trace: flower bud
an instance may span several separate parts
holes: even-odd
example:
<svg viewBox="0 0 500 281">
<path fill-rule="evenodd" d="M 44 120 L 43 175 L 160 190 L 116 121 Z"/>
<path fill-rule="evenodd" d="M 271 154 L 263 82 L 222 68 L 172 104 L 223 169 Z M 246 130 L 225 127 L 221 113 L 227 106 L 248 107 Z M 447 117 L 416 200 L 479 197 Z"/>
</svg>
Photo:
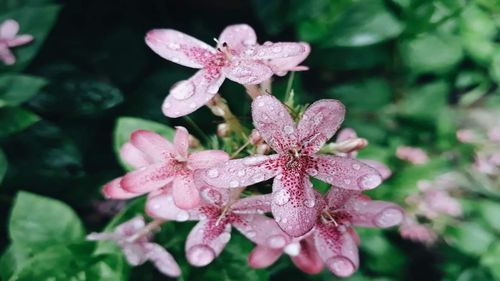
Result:
<svg viewBox="0 0 500 281">
<path fill-rule="evenodd" d="M 254 145 L 255 145 L 259 144 L 263 142 L 263 139 L 260 134 L 257 130 L 253 129 L 249 137 L 249 142 Z"/>
<path fill-rule="evenodd" d="M 425 151 L 419 148 L 412 147 L 406 146 L 401 146 L 397 148 L 396 152 L 396 156 L 400 159 L 411 163 L 415 165 L 421 165 L 426 164 L 429 160 L 428 156 Z"/>
<path fill-rule="evenodd" d="M 222 137 L 220 138 L 228 137 L 230 132 L 229 125 L 226 123 L 222 123 L 217 126 L 217 136 Z"/>
</svg>

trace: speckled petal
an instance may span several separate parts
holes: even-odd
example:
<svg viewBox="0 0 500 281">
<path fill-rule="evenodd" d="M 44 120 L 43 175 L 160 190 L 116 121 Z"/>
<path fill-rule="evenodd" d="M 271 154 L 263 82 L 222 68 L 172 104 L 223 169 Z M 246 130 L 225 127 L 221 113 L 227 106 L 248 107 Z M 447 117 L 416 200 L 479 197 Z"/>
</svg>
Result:
<svg viewBox="0 0 500 281">
<path fill-rule="evenodd" d="M 309 44 L 305 43 L 295 43 L 303 46 L 302 52 L 296 55 L 284 58 L 277 58 L 269 60 L 267 63 L 271 68 L 274 73 L 280 76 L 285 75 L 289 71 L 294 71 L 307 70 L 307 67 L 299 66 L 299 64 L 303 62 L 308 56 L 310 52 L 310 48 Z"/>
<path fill-rule="evenodd" d="M 233 222 L 233 226 L 246 237 L 253 242 L 260 245 L 275 249 L 281 249 L 291 242 L 291 238 L 287 234 L 283 232 L 273 219 L 269 218 L 264 215 L 259 215 L 251 214 L 249 215 L 239 215 L 239 219 L 238 219 Z"/>
<path fill-rule="evenodd" d="M 141 193 L 135 193 L 129 192 L 123 189 L 120 184 L 120 183 L 122 179 L 121 177 L 113 180 L 105 185 L 102 192 L 107 199 L 128 199 L 136 197 L 141 195 Z"/>
<path fill-rule="evenodd" d="M 346 277 L 352 275 L 357 269 L 359 265 L 358 249 L 354 240 L 347 230 L 341 231 L 333 225 L 328 225 L 318 224 L 314 233 L 314 240 L 316 248 L 320 257 L 328 269 L 333 273 L 341 277 Z"/>
<path fill-rule="evenodd" d="M 144 154 L 144 153 L 129 142 L 127 142 L 121 147 L 120 152 L 120 156 L 123 161 L 127 164 L 131 166 L 136 169 L 147 166 L 154 163 L 151 163 L 153 162 L 148 160 L 149 157 Z"/>
<path fill-rule="evenodd" d="M 375 160 L 361 159 L 359 160 L 364 163 L 377 170 L 384 180 L 388 178 L 392 175 L 392 171 L 384 164 L 380 162 Z"/>
<path fill-rule="evenodd" d="M 148 166 L 135 171 L 130 172 L 126 174 L 123 178 L 120 183 L 123 189 L 129 192 L 138 193 L 144 193 L 149 192 L 164 186 L 173 180 L 174 174 L 175 176 L 173 167 L 171 163 L 165 162 L 167 163 L 159 163 Z"/>
<path fill-rule="evenodd" d="M 273 198 L 272 194 L 267 194 L 263 195 L 255 195 L 241 199 L 232 205 L 232 208 L 235 213 L 244 214 L 260 214 L 271 211 L 271 203 Z"/>
<path fill-rule="evenodd" d="M 175 154 L 175 148 L 170 142 L 160 135 L 154 132 L 145 130 L 135 130 L 131 135 L 130 140 L 131 144 L 144 153 L 147 157 L 148 162 L 161 162 L 167 160 L 172 159 Z"/>
<path fill-rule="evenodd" d="M 305 59 L 309 50 L 309 45 L 305 43 L 301 42 L 280 42 L 274 43 L 268 42 L 256 47 L 254 54 L 251 55 L 251 58 L 257 60 L 279 59 L 283 59 L 287 58 L 292 59 L 300 58 Z"/>
<path fill-rule="evenodd" d="M 166 249 L 159 245 L 155 243 L 145 243 L 143 246 L 147 253 L 146 255 L 148 260 L 150 260 L 160 272 L 168 276 L 172 277 L 176 277 L 180 276 L 181 272 L 180 268 L 173 257 L 170 253 L 166 251 Z"/>
<path fill-rule="evenodd" d="M 146 213 L 151 217 L 159 219 L 177 221 L 198 220 L 203 216 L 198 208 L 187 210 L 181 209 L 174 204 L 173 197 L 169 188 L 151 192 L 147 200 L 145 208 Z"/>
<path fill-rule="evenodd" d="M 308 236 L 308 237 L 300 241 L 300 253 L 296 256 L 290 256 L 293 262 L 299 269 L 308 274 L 316 274 L 322 271 L 324 266 L 322 261 L 314 244 L 313 236 Z"/>
<path fill-rule="evenodd" d="M 215 49 L 207 44 L 181 32 L 169 29 L 155 29 L 148 32 L 145 39 L 147 45 L 156 53 L 162 57 L 173 62 L 189 67 L 196 68 L 202 68 L 203 65 L 199 58 L 207 54 L 215 54 Z"/>
<path fill-rule="evenodd" d="M 254 125 L 258 132 L 267 143 L 270 146 L 279 153 L 286 153 L 291 146 L 297 144 L 297 137 L 295 124 L 290 115 L 286 107 L 276 98 L 270 95 L 266 95 L 262 96 L 258 96 L 252 103 L 252 114 Z"/>
<path fill-rule="evenodd" d="M 253 84 L 258 84 L 263 82 L 270 78 L 273 74 L 271 68 L 265 64 L 261 62 L 248 60 L 241 60 L 236 59 L 231 61 L 231 64 L 223 68 L 222 69 L 222 73 L 229 79 L 236 82 L 244 85 Z"/>
<path fill-rule="evenodd" d="M 291 236 L 296 237 L 302 236 L 312 229 L 315 224 L 318 214 L 318 204 L 312 184 L 309 180 L 307 175 L 294 172 L 286 172 L 274 178 L 273 187 L 273 193 L 272 212 L 275 219 L 278 224 L 285 232 Z"/>
<path fill-rule="evenodd" d="M 344 120 L 345 110 L 343 104 L 336 100 L 330 99 L 325 99 L 314 102 L 307 108 L 297 126 L 301 145 L 304 152 L 308 154 L 311 154 L 318 151 L 322 147 L 324 143 L 332 137 Z"/>
<path fill-rule="evenodd" d="M 205 70 L 200 70 L 187 80 L 180 81 L 173 85 L 162 105 L 162 111 L 167 117 L 176 118 L 189 114 L 193 112 L 204 105 L 216 95 L 225 78 L 222 74 L 212 75 Z"/>
<path fill-rule="evenodd" d="M 182 158 L 187 159 L 188 155 L 189 139 L 189 134 L 186 128 L 185 128 L 181 126 L 177 126 L 176 128 L 176 132 L 174 136 L 173 144 L 177 152 Z"/>
<path fill-rule="evenodd" d="M 342 157 L 323 155 L 315 155 L 310 162 L 310 166 L 308 170 L 310 175 L 315 177 L 334 186 L 354 190 L 365 190 L 372 189 L 381 184 L 382 180 L 381 176 L 376 169 L 369 166 L 358 160 Z"/>
<path fill-rule="evenodd" d="M 174 180 L 173 179 L 172 191 L 174 202 L 176 206 L 182 209 L 189 209 L 197 207 L 200 203 L 201 198 L 200 197 L 199 192 L 195 185 L 193 181 L 192 175 L 185 175 L 183 176 L 176 176 Z"/>
<path fill-rule="evenodd" d="M 332 186 L 325 197 L 328 207 L 333 210 L 343 208 L 345 204 L 346 204 L 350 201 L 357 198 L 361 193 L 361 191 L 357 190 L 351 190 Z"/>
<path fill-rule="evenodd" d="M 218 41 L 219 41 L 218 47 L 222 48 L 223 43 L 226 43 L 230 50 L 235 50 L 238 54 L 245 49 L 245 47 L 253 45 L 257 43 L 257 37 L 254 30 L 249 25 L 245 24 L 237 24 L 235 25 L 231 25 L 226 27 L 221 34 Z"/>
<path fill-rule="evenodd" d="M 399 224 L 403 221 L 404 215 L 404 211 L 397 205 L 393 203 L 382 201 L 368 200 L 362 197 L 358 197 L 357 199 L 351 200 L 346 204 L 345 209 L 348 210 L 351 216 L 351 221 L 353 225 L 367 227 L 375 227 L 384 228 L 394 226 Z"/>
<path fill-rule="evenodd" d="M 197 267 L 205 266 L 212 262 L 222 251 L 231 238 L 231 225 L 229 224 L 217 223 L 216 219 L 201 220 L 191 231 L 186 240 L 185 249 L 187 259 L 190 264 Z"/>
<path fill-rule="evenodd" d="M 212 168 L 201 170 L 197 170 L 195 173 L 195 179 L 201 182 L 199 184 L 220 188 L 234 188 L 247 186 L 264 181 L 276 175 L 280 170 L 277 164 L 278 155 L 272 155 L 270 156 L 252 156 L 241 159 L 227 161 Z"/>
<path fill-rule="evenodd" d="M 283 251 L 282 249 L 274 249 L 258 245 L 249 253 L 248 259 L 248 263 L 250 267 L 258 269 L 267 267 L 271 265 L 282 255 Z"/>
<path fill-rule="evenodd" d="M 205 150 L 191 153 L 188 157 L 188 166 L 193 170 L 202 169 L 206 169 L 214 167 L 216 165 L 220 164 L 229 160 L 230 156 L 226 152 L 219 150 Z"/>
</svg>

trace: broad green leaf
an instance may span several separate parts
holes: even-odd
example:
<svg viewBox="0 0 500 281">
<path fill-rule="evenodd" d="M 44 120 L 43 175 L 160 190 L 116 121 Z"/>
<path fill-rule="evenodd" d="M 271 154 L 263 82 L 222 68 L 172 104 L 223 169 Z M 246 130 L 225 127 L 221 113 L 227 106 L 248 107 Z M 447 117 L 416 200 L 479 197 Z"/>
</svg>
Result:
<svg viewBox="0 0 500 281">
<path fill-rule="evenodd" d="M 165 125 L 156 122 L 133 117 L 120 117 L 117 121 L 114 131 L 114 149 L 119 159 L 119 153 L 120 149 L 124 144 L 130 140 L 131 133 L 135 131 L 140 129 L 153 131 L 163 136 L 169 140 L 173 140 L 173 136 L 175 132 L 175 130 Z M 122 162 L 123 167 L 130 171 L 132 169 L 128 165 Z"/>
<path fill-rule="evenodd" d="M 376 112 L 386 105 L 390 103 L 392 94 L 391 88 L 387 81 L 377 78 L 373 78 L 369 79 L 365 79 L 341 84 L 330 89 L 327 93 L 328 96 L 339 100 L 349 109 L 353 111 Z"/>
<path fill-rule="evenodd" d="M 356 229 L 362 242 L 360 249 L 368 255 L 364 261 L 369 268 L 373 271 L 393 276 L 399 273 L 393 269 L 405 266 L 406 258 L 401 250 L 390 243 L 381 230 L 375 229 L 363 229 Z M 390 263 L 386 262 L 389 260 L 391 261 Z"/>
<path fill-rule="evenodd" d="M 38 112 L 48 114 L 70 116 L 89 115 L 98 113 L 116 106 L 123 101 L 123 95 L 119 89 L 108 83 L 94 79 L 80 78 L 72 78 L 48 84 L 48 86 L 33 99 L 28 103 Z"/>
<path fill-rule="evenodd" d="M 30 257 L 30 250 L 22 247 L 10 244 L 3 254 L 0 259 L 0 280 L 7 280 L 18 270 L 23 266 Z"/>
<path fill-rule="evenodd" d="M 1 148 L 0 149 L 0 184 L 1 184 L 6 173 L 8 165 L 7 159 Z"/>
<path fill-rule="evenodd" d="M 482 266 L 486 267 L 494 277 L 496 281 L 497 280 L 500 280 L 500 258 L 499 260 L 500 254 L 500 241 L 497 240 L 481 258 L 480 262 Z"/>
<path fill-rule="evenodd" d="M 370 45 L 372 46 L 356 47 L 337 47 L 333 48 L 317 49 L 313 52 L 311 54 L 307 60 L 307 65 L 318 67 L 330 70 L 340 70 L 344 71 L 349 70 L 360 70 L 371 69 L 386 64 L 390 62 L 390 53 L 387 48 L 381 45 Z"/>
<path fill-rule="evenodd" d="M 459 249 L 463 252 L 470 255 L 479 256 L 483 254 L 487 251 L 489 247 L 496 239 L 494 234 L 488 229 L 484 227 L 480 224 L 476 222 L 464 222 L 449 231 L 450 233 L 450 241 L 452 245 Z"/>
<path fill-rule="evenodd" d="M 16 57 L 16 63 L 11 66 L 6 66 L 0 63 L 0 73 L 7 71 L 20 71 L 26 67 L 35 56 L 42 45 L 49 32 L 56 21 L 60 8 L 58 5 L 45 5 L 43 6 L 28 6 L 13 10 L 7 13 L 0 15 L 0 22 L 2 22 L 6 19 L 14 19 L 19 22 L 20 28 L 20 34 L 29 34 L 33 36 L 34 40 L 28 44 L 14 48 L 14 53 Z"/>
<path fill-rule="evenodd" d="M 2 124 L 0 127 L 0 138 L 8 136 L 19 132 L 29 127 L 41 119 L 39 116 L 25 109 L 18 107 L 4 107 L 0 109 L 0 124 Z"/>
<path fill-rule="evenodd" d="M 7 106 L 16 106 L 28 100 L 36 94 L 41 88 L 47 84 L 47 82 L 45 79 L 32 76 L 24 75 L 4 75 L 0 77 L 0 107 Z"/>
<path fill-rule="evenodd" d="M 492 201 L 487 200 L 483 200 L 479 202 L 476 202 L 475 203 L 475 207 L 479 203 L 479 211 L 484 221 L 495 230 L 499 233 L 500 233 L 500 219 L 499 221 L 498 216 L 500 213 L 500 203 Z"/>
<path fill-rule="evenodd" d="M 417 74 L 422 73 L 436 73 L 438 74 L 445 73 L 453 69 L 463 58 L 463 51 L 459 40 L 451 35 L 443 33 L 427 33 L 412 39 L 407 40 L 402 42 L 400 46 L 400 50 L 403 62 L 409 69 Z"/>
<path fill-rule="evenodd" d="M 398 108 L 400 115 L 418 120 L 435 122 L 437 117 L 446 105 L 448 99 L 449 85 L 443 81 L 436 81 L 410 90 L 406 97 L 402 101 Z"/>
<path fill-rule="evenodd" d="M 355 47 L 375 44 L 398 36 L 403 31 L 403 25 L 384 5 L 383 1 L 376 0 L 370 1 L 362 1 L 356 2 L 340 15 L 334 26 L 330 31 L 329 39 L 323 44 L 326 46 L 336 46 Z"/>
<path fill-rule="evenodd" d="M 17 246 L 25 247 L 35 251 L 43 249 L 49 246 L 60 244 L 67 244 L 82 240 L 84 235 L 84 231 L 82 223 L 74 211 L 68 206 L 60 201 L 22 191 L 17 194 L 9 221 L 9 235 L 12 242 Z"/>
<path fill-rule="evenodd" d="M 43 5 L 52 4 L 57 1 L 53 0 L 0 0 L 0 11 L 8 11 L 18 9 L 29 5 L 30 6 L 39 6 Z"/>
</svg>

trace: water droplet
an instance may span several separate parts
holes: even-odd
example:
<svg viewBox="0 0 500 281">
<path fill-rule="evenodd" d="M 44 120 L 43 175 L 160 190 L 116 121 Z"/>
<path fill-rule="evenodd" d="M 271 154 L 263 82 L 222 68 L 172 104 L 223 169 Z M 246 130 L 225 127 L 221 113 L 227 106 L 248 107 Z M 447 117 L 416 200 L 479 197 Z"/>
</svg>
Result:
<svg viewBox="0 0 500 281">
<path fill-rule="evenodd" d="M 269 41 L 266 41 L 266 43 L 265 41 L 263 45 L 266 46 L 271 46 L 273 43 Z"/>
<path fill-rule="evenodd" d="M 281 111 L 278 113 L 279 117 L 284 117 L 285 115 L 283 111 Z"/>
<path fill-rule="evenodd" d="M 189 106 L 191 109 L 195 109 L 197 107 L 196 103 L 190 103 Z"/>
<path fill-rule="evenodd" d="M 236 171 L 237 170 L 233 167 L 231 167 L 227 169 L 228 172 L 234 174 Z"/>
<path fill-rule="evenodd" d="M 246 170 L 239 170 L 237 174 L 238 176 L 242 177 L 246 174 L 245 171 Z"/>
<path fill-rule="evenodd" d="M 185 100 L 189 98 L 194 95 L 194 91 L 195 89 L 194 85 L 191 81 L 187 80 L 185 80 L 179 82 L 172 87 L 171 91 L 170 91 L 174 98 L 178 100 Z"/>
<path fill-rule="evenodd" d="M 231 234 L 228 232 L 223 232 L 219 237 L 219 238 L 222 243 L 226 243 L 230 241 L 229 240 L 231 239 Z"/>
<path fill-rule="evenodd" d="M 243 163 L 246 165 L 255 165 L 259 164 L 267 159 L 265 156 L 255 156 L 253 157 L 248 157 L 243 160 Z"/>
<path fill-rule="evenodd" d="M 230 187 L 233 188 L 239 187 L 239 182 L 236 180 L 232 180 L 234 181 L 230 181 L 229 184 Z"/>
<path fill-rule="evenodd" d="M 344 179 L 344 183 L 348 185 L 352 182 L 351 181 L 350 179 Z"/>
<path fill-rule="evenodd" d="M 290 196 L 289 192 L 285 189 L 280 189 L 282 190 L 277 191 L 273 198 L 274 203 L 280 206 L 284 205 L 289 202 L 290 198 Z"/>
<path fill-rule="evenodd" d="M 151 208 L 154 210 L 159 210 L 161 207 L 161 205 L 157 203 L 153 204 L 152 204 Z"/>
<path fill-rule="evenodd" d="M 313 199 L 305 199 L 304 202 L 303 202 L 305 206 L 309 208 L 313 208 L 315 205 L 315 200 Z"/>
<path fill-rule="evenodd" d="M 327 176 L 325 180 L 326 180 L 327 183 L 332 183 L 334 179 L 333 178 L 332 176 Z"/>
<path fill-rule="evenodd" d="M 172 61 L 176 63 L 179 63 L 181 61 L 179 59 L 175 57 L 176 58 L 172 58 Z"/>
<path fill-rule="evenodd" d="M 331 271 L 340 277 L 346 277 L 350 275 L 354 272 L 355 268 L 353 264 L 345 257 L 340 256 L 336 256 L 327 260 L 326 264 Z"/>
<path fill-rule="evenodd" d="M 402 222 L 403 216 L 403 212 L 400 210 L 396 208 L 390 208 L 383 210 L 375 219 L 375 224 L 380 227 L 390 227 L 398 224 Z"/>
<path fill-rule="evenodd" d="M 244 55 L 250 56 L 255 55 L 256 51 L 256 48 L 252 46 L 252 47 L 247 48 L 244 52 L 246 54 Z"/>
<path fill-rule="evenodd" d="M 382 181 L 381 177 L 379 175 L 373 174 L 369 174 L 363 176 L 358 179 L 358 186 L 362 189 L 372 189 L 378 186 Z"/>
<path fill-rule="evenodd" d="M 208 93 L 213 94 L 217 93 L 219 89 L 219 86 L 215 84 L 212 84 L 208 86 L 207 91 Z"/>
<path fill-rule="evenodd" d="M 169 44 L 168 42 L 168 47 L 171 49 L 176 50 L 180 48 L 180 45 L 176 43 L 172 42 L 170 42 Z"/>
<path fill-rule="evenodd" d="M 269 247 L 272 248 L 281 248 L 285 246 L 286 244 L 286 240 L 284 236 L 282 235 L 274 235 L 270 237 L 267 242 Z"/>
<path fill-rule="evenodd" d="M 284 133 L 289 135 L 293 133 L 294 132 L 294 128 L 291 126 L 285 126 L 283 129 Z"/>
<path fill-rule="evenodd" d="M 356 164 L 352 164 L 352 168 L 355 170 L 360 170 L 361 166 L 359 164 L 355 163 Z"/>
<path fill-rule="evenodd" d="M 217 169 L 216 168 L 212 168 L 208 170 L 207 173 L 206 173 L 209 178 L 217 178 L 219 175 L 219 173 Z"/>
<path fill-rule="evenodd" d="M 318 170 L 317 170 L 313 168 L 310 168 L 305 171 L 311 176 L 316 176 L 318 174 Z"/>
<path fill-rule="evenodd" d="M 250 231 L 246 233 L 246 235 L 248 238 L 252 238 L 256 236 L 258 234 L 254 231 Z"/>
<path fill-rule="evenodd" d="M 180 222 L 183 222 L 188 220 L 189 218 L 189 213 L 186 211 L 179 211 L 176 216 L 176 220 Z"/>
<path fill-rule="evenodd" d="M 191 247 L 186 253 L 187 257 L 189 261 L 192 265 L 200 267 L 208 265 L 215 257 L 215 253 L 214 252 L 210 247 L 203 245 L 198 245 Z"/>
<path fill-rule="evenodd" d="M 209 202 L 217 203 L 221 202 L 222 197 L 221 193 L 214 189 L 207 187 L 206 187 L 201 190 L 201 196 L 206 200 Z"/>
<path fill-rule="evenodd" d="M 168 109 L 172 106 L 171 105 L 169 102 L 165 102 L 163 105 L 163 108 Z"/>
<path fill-rule="evenodd" d="M 282 51 L 282 47 L 278 46 L 276 46 L 272 48 L 272 52 L 275 53 L 280 53 Z"/>
<path fill-rule="evenodd" d="M 301 248 L 300 243 L 295 242 L 288 245 L 284 248 L 284 252 L 291 256 L 297 256 L 300 252 Z"/>
</svg>

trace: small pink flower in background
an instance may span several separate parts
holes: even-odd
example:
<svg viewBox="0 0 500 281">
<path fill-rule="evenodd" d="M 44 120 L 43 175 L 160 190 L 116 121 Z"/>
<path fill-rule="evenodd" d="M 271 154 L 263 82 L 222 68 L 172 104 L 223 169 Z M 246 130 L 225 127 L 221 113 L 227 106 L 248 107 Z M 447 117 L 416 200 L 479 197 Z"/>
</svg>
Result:
<svg viewBox="0 0 500 281">
<path fill-rule="evenodd" d="M 268 42 L 263 45 L 258 45 L 256 35 L 253 29 L 245 24 L 227 26 L 219 37 L 216 49 L 186 34 L 170 29 L 157 29 L 149 31 L 146 36 L 146 44 L 155 52 L 163 58 L 188 67 L 201 69 L 190 79 L 179 82 L 172 87 L 169 95 L 165 100 L 162 107 L 164 114 L 169 117 L 178 117 L 186 115 L 194 111 L 208 102 L 218 91 L 225 78 L 244 85 L 261 83 L 270 78 L 274 73 L 282 75 L 289 71 L 306 69 L 297 66 L 307 57 L 310 51 L 309 45 L 305 43 L 272 43 Z"/>
<path fill-rule="evenodd" d="M 500 128 L 499 126 L 495 126 L 495 127 L 490 128 L 487 133 L 488 137 L 489 140 L 495 142 L 500 142 Z"/>
<path fill-rule="evenodd" d="M 400 228 L 400 234 L 403 238 L 417 242 L 423 243 L 429 245 L 434 243 L 437 239 L 437 233 L 427 226 L 422 224 L 417 223 L 415 220 L 406 217 Z"/>
<path fill-rule="evenodd" d="M 381 201 L 373 201 L 359 191 L 348 190 L 332 187 L 324 199 L 316 192 L 318 199 L 319 216 L 311 233 L 303 237 L 294 239 L 288 244 L 280 249 L 266 249 L 261 246 L 256 247 L 249 256 L 249 262 L 252 267 L 259 268 L 271 265 L 283 252 L 287 247 L 300 243 L 297 253 L 292 253 L 292 261 L 304 272 L 312 274 L 320 272 L 324 264 L 332 273 L 342 277 L 347 277 L 354 273 L 359 265 L 358 249 L 359 239 L 352 226 L 387 228 L 400 224 L 404 217 L 404 212 L 400 207 L 392 203 Z"/>
<path fill-rule="evenodd" d="M 188 153 L 189 134 L 185 128 L 178 126 L 174 137 L 173 144 L 161 136 L 153 132 L 142 130 L 138 130 L 132 133 L 130 141 L 123 146 L 120 153 L 123 160 L 133 166 L 136 170 L 112 181 L 105 186 L 103 191 L 106 197 L 116 199 L 126 199 L 138 196 L 161 188 L 171 184 L 174 201 L 179 208 L 187 209 L 195 207 L 199 204 L 200 199 L 198 190 L 194 183 L 193 174 L 195 170 L 209 168 L 230 158 L 225 152 L 217 150 L 210 150 Z"/>
<path fill-rule="evenodd" d="M 115 231 L 111 233 L 92 233 L 87 236 L 87 240 L 95 241 L 100 240 L 104 240 L 115 241 L 121 248 L 129 264 L 133 266 L 141 265 L 147 261 L 151 261 L 159 271 L 168 276 L 173 277 L 180 277 L 181 271 L 178 265 L 170 253 L 169 253 L 161 246 L 155 243 L 150 242 L 150 233 L 140 233 L 146 227 L 144 217 L 136 217 L 116 227 Z"/>
<path fill-rule="evenodd" d="M 473 130 L 465 129 L 461 129 L 456 132 L 457 139 L 461 142 L 464 143 L 475 143 L 479 141 L 480 139 L 480 138 Z"/>
<path fill-rule="evenodd" d="M 460 216 L 462 212 L 462 209 L 460 204 L 455 198 L 451 197 L 448 191 L 444 188 L 445 186 L 441 185 L 441 180 L 437 179 L 436 182 L 432 182 L 423 180 L 420 180 L 417 185 L 421 192 L 420 199 L 418 203 L 420 211 L 423 214 L 429 219 L 433 219 L 440 215 L 446 215 L 454 217 Z"/>
<path fill-rule="evenodd" d="M 254 124 L 260 135 L 277 154 L 266 156 L 253 156 L 236 160 L 232 160 L 207 170 L 197 171 L 197 177 L 208 185 L 220 188 L 233 188 L 251 185 L 274 177 L 273 190 L 272 213 L 281 228 L 291 236 L 297 237 L 305 234 L 315 225 L 318 209 L 313 186 L 308 177 L 312 176 L 335 186 L 355 190 L 362 190 L 375 188 L 382 182 L 382 178 L 376 170 L 360 161 L 353 159 L 328 155 L 315 155 L 327 140 L 331 138 L 344 119 L 344 106 L 336 100 L 321 100 L 314 103 L 307 109 L 299 123 L 295 124 L 286 107 L 278 100 L 271 95 L 258 96 L 252 103 L 252 112 Z"/>
<path fill-rule="evenodd" d="M 426 164 L 429 160 L 427 153 L 423 150 L 419 148 L 412 147 L 406 146 L 401 146 L 397 148 L 396 152 L 396 156 L 400 159 L 411 163 L 415 165 L 421 165 Z"/>
<path fill-rule="evenodd" d="M 212 262 L 222 251 L 231 238 L 231 231 L 232 225 L 249 239 L 259 245 L 263 245 L 270 248 L 277 249 L 286 245 L 290 239 L 277 225 L 273 219 L 267 217 L 263 214 L 270 211 L 270 195 L 251 196 L 243 199 L 239 199 L 241 189 L 228 189 L 218 190 L 202 185 L 201 192 L 203 200 L 199 207 L 188 210 L 183 210 L 175 207 L 170 189 L 159 190 L 149 195 L 146 205 L 146 211 L 150 216 L 158 219 L 182 221 L 195 220 L 199 221 L 189 234 L 185 246 L 187 259 L 193 266 L 204 266 Z"/>
<path fill-rule="evenodd" d="M 28 43 L 33 40 L 33 35 L 17 35 L 19 29 L 19 25 L 17 21 L 9 19 L 0 24 L 0 61 L 7 65 L 13 65 L 16 61 L 15 57 L 9 48 L 11 48 L 23 45 Z"/>
</svg>

